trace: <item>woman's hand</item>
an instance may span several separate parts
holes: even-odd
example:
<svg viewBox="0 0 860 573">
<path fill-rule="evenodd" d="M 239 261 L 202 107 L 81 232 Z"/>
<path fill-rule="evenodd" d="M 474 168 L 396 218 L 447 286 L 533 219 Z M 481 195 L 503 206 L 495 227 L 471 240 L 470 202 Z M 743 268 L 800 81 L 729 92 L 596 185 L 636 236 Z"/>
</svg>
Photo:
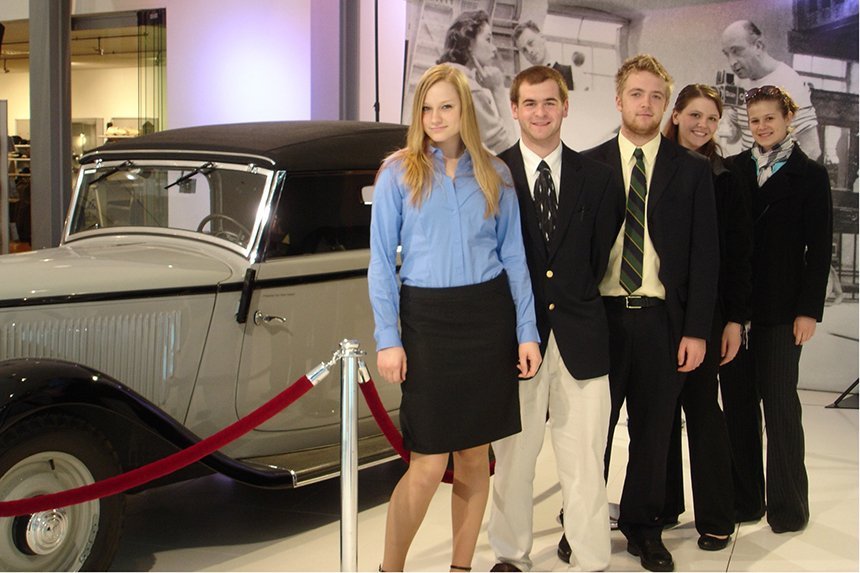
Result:
<svg viewBox="0 0 860 573">
<path fill-rule="evenodd" d="M 493 91 L 504 87 L 504 74 L 500 68 L 491 65 L 487 66 L 482 66 L 473 56 L 472 60 L 475 68 L 475 78 L 478 83 L 485 88 Z"/>
<path fill-rule="evenodd" d="M 518 368 L 520 373 L 519 377 L 524 379 L 534 377 L 542 361 L 539 346 L 536 342 L 527 342 L 519 345 L 518 351 L 519 357 Z"/>
<path fill-rule="evenodd" d="M 725 326 L 722 334 L 720 351 L 722 359 L 719 366 L 724 365 L 732 361 L 736 356 L 740 348 L 742 337 L 743 325 L 735 322 L 728 322 Z"/>
<path fill-rule="evenodd" d="M 799 346 L 809 341 L 814 335 L 816 327 L 816 319 L 806 316 L 796 316 L 793 326 L 793 332 L 795 339 L 795 344 Z"/>
<path fill-rule="evenodd" d="M 390 347 L 379 351 L 377 357 L 377 370 L 388 383 L 399 384 L 405 380 L 407 369 L 407 361 L 405 352 L 402 347 Z"/>
</svg>

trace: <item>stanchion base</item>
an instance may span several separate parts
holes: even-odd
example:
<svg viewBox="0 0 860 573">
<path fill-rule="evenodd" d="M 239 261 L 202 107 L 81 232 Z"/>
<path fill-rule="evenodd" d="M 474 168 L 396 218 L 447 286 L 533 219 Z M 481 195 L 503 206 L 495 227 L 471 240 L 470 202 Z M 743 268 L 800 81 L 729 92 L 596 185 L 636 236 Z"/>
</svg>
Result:
<svg viewBox="0 0 860 573">
<path fill-rule="evenodd" d="M 828 408 L 853 409 L 858 409 L 858 402 L 860 402 L 857 394 L 852 394 L 840 399 L 825 407 Z"/>
</svg>

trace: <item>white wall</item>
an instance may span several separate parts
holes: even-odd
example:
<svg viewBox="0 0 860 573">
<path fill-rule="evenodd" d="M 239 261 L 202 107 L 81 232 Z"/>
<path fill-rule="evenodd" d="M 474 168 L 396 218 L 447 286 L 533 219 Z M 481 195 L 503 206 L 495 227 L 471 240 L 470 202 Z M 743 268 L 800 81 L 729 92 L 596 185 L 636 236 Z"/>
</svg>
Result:
<svg viewBox="0 0 860 573">
<path fill-rule="evenodd" d="M 268 120 L 303 119 L 310 117 L 310 0 L 255 0 L 251 2 L 238 0 L 163 0 L 167 13 L 167 127 L 179 127 L 202 124 Z"/>
<path fill-rule="evenodd" d="M 179 127 L 209 123 L 310 118 L 310 0 L 129 0 L 78 0 L 72 4 L 74 15 L 164 7 L 167 11 L 167 127 Z M 128 117 L 137 115 L 137 79 L 135 70 L 83 71 L 73 70 L 73 117 Z M 10 129 L 14 129 L 14 118 L 29 117 L 29 75 L 9 73 L 0 75 L 0 99 L 10 100 Z M 28 0 L 3 0 L 0 4 L 0 20 L 28 18 Z"/>
<path fill-rule="evenodd" d="M 405 62 L 406 20 L 407 0 L 378 0 L 379 26 L 379 85 L 380 121 L 400 124 L 402 93 L 402 79 Z M 372 121 L 376 118 L 373 106 L 375 100 L 374 71 L 374 8 L 372 0 L 361 0 L 360 27 L 360 70 L 359 119 Z"/>
<path fill-rule="evenodd" d="M 7 126 L 9 134 L 16 134 L 15 125 L 15 120 L 21 118 L 29 118 L 29 74 L 16 73 L 0 74 L 0 100 L 6 100 L 8 103 L 8 111 Z"/>
<path fill-rule="evenodd" d="M 72 2 L 75 15 L 158 8 L 167 8 L 167 128 L 209 123 L 311 118 L 311 29 L 312 7 L 310 0 L 81 0 Z M 403 70 L 405 51 L 406 0 L 379 0 L 380 120 L 400 122 Z M 127 117 L 136 115 L 137 80 L 133 69 L 92 72 L 73 71 L 73 117 Z M 360 58 L 359 119 L 374 120 L 374 1 L 360 0 Z M 29 118 L 29 76 L 25 74 L 0 74 L 0 98 L 9 100 L 10 129 L 14 129 L 14 118 Z M 1 0 L 0 20 L 28 19 L 28 0 Z M 329 22 L 326 33 L 337 30 L 338 22 Z"/>
</svg>

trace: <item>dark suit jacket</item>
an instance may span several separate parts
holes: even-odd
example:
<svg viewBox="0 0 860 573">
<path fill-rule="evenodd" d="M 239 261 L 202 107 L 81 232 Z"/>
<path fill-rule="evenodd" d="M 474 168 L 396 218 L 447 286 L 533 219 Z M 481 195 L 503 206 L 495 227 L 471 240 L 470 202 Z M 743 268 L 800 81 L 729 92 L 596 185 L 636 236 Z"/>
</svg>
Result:
<svg viewBox="0 0 860 573">
<path fill-rule="evenodd" d="M 572 73 L 572 68 L 570 65 L 566 65 L 555 62 L 551 67 L 558 71 L 564 78 L 566 83 L 569 90 L 574 90 L 574 85 Z"/>
<path fill-rule="evenodd" d="M 718 307 L 721 324 L 717 325 L 721 330 L 725 323 L 729 321 L 742 324 L 751 319 L 752 271 L 751 263 L 753 246 L 753 236 L 748 194 L 745 186 L 740 177 L 729 169 L 727 161 L 716 154 L 711 160 L 718 222 L 720 265 L 718 291 Z"/>
<path fill-rule="evenodd" d="M 538 329 L 541 337 L 541 353 L 545 351 L 550 331 L 554 332 L 561 356 L 568 371 L 576 378 L 582 380 L 604 375 L 609 372 L 609 352 L 608 325 L 598 287 L 607 266 L 609 252 L 623 220 L 623 191 L 608 168 L 563 146 L 557 222 L 548 246 L 539 228 L 536 210 L 531 195 L 520 148 L 518 143 L 498 156 L 510 167 L 519 200 L 524 241 L 534 294 Z"/>
<path fill-rule="evenodd" d="M 796 144 L 788 161 L 759 188 L 756 179 L 756 166 L 749 149 L 732 158 L 733 167 L 750 195 L 754 233 L 752 323 L 770 325 L 791 324 L 798 315 L 808 316 L 821 321 L 831 258 L 832 238 L 832 209 L 829 177 L 824 167 L 808 158 Z"/>
<path fill-rule="evenodd" d="M 709 339 L 716 300 L 719 263 L 717 224 L 711 167 L 703 156 L 688 150 L 662 137 L 648 192 L 647 205 L 647 229 L 660 261 L 659 278 L 666 291 L 666 303 L 671 323 L 673 338 L 677 344 L 682 336 Z M 623 177 L 617 136 L 583 154 L 610 166 L 618 177 Z"/>
</svg>

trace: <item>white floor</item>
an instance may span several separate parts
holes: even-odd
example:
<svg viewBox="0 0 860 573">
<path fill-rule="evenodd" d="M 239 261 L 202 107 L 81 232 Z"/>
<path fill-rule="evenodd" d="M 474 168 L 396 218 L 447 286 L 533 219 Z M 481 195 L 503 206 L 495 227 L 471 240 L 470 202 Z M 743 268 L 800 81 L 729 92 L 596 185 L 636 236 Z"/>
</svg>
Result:
<svg viewBox="0 0 860 573">
<path fill-rule="evenodd" d="M 123 571 L 338 571 L 340 567 L 339 480 L 286 491 L 265 491 L 242 486 L 216 475 L 130 496 L 123 540 L 112 570 Z M 664 541 L 674 557 L 678 571 L 858 571 L 858 410 L 826 408 L 839 394 L 827 392 L 802 391 L 810 492 L 811 522 L 803 533 L 774 535 L 764 521 L 739 526 L 728 549 L 714 553 L 698 550 L 690 509 L 681 517 L 681 526 L 664 533 Z M 380 560 L 388 495 L 402 471 L 403 463 L 395 462 L 359 473 L 358 562 L 360 571 L 375 571 Z M 557 559 L 555 547 L 562 530 L 555 520 L 560 504 L 552 451 L 548 441 L 539 461 L 535 503 L 535 540 L 533 558 L 539 571 L 564 571 L 567 566 Z M 406 563 L 411 571 L 446 571 L 450 562 L 450 486 L 442 484 L 433 501 Z M 609 488 L 610 500 L 617 501 L 621 490 L 627 438 L 623 427 L 616 432 Z M 613 553 L 611 571 L 641 571 L 638 559 L 627 554 L 623 536 L 617 531 L 612 533 Z M 482 530 L 473 564 L 475 571 L 487 571 L 495 560 Z M 692 505 L 687 478 L 688 509 Z"/>
</svg>

